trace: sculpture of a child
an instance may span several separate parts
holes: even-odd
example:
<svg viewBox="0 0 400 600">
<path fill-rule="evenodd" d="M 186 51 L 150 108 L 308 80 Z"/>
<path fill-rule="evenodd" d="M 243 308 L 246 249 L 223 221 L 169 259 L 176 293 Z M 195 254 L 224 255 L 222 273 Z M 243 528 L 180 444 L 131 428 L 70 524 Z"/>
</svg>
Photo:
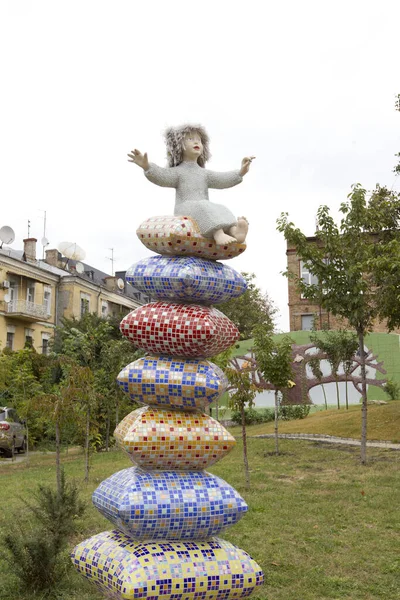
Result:
<svg viewBox="0 0 400 600">
<path fill-rule="evenodd" d="M 203 236 L 214 239 L 217 244 L 225 245 L 234 242 L 244 243 L 248 229 L 248 220 L 244 217 L 235 218 L 232 212 L 224 206 L 209 201 L 208 188 L 216 188 L 220 189 L 232 187 L 240 183 L 247 172 L 254 157 L 247 157 L 243 158 L 240 169 L 222 173 L 211 171 L 204 168 L 207 161 L 210 157 L 208 136 L 204 128 L 199 125 L 184 125 L 176 128 L 170 128 L 164 133 L 167 147 L 168 167 L 162 168 L 148 161 L 147 153 L 143 154 L 137 149 L 128 154 L 129 160 L 142 168 L 147 179 L 159 186 L 176 188 L 176 197 L 174 213 L 177 216 L 189 216 L 195 220 Z"/>
</svg>

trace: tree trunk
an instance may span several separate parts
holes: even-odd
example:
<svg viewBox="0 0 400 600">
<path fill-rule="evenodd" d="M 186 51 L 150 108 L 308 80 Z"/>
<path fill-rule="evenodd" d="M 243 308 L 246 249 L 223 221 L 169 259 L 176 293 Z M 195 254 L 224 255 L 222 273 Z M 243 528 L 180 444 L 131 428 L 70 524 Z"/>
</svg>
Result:
<svg viewBox="0 0 400 600">
<path fill-rule="evenodd" d="M 367 395 L 366 372 L 365 364 L 364 343 L 364 331 L 357 331 L 358 335 L 359 342 L 360 362 L 361 369 L 362 389 L 362 416 L 361 439 L 361 450 L 360 459 L 362 465 L 366 465 L 367 459 L 366 445 L 367 439 Z"/>
<path fill-rule="evenodd" d="M 335 379 L 336 388 L 337 400 L 337 407 L 339 411 L 340 409 L 340 401 L 339 390 L 338 381 L 336 377 Z"/>
<path fill-rule="evenodd" d="M 61 478 L 61 443 L 60 426 L 58 418 L 56 418 L 55 425 L 55 430 L 56 452 L 56 476 L 57 490 L 58 496 L 61 496 L 62 487 Z"/>
<path fill-rule="evenodd" d="M 275 443 L 275 452 L 278 457 L 279 455 L 279 448 L 278 427 L 278 413 L 279 403 L 278 394 L 278 390 L 275 390 L 275 406 L 274 423 Z"/>
<path fill-rule="evenodd" d="M 323 384 L 322 383 L 322 387 L 324 398 L 325 406 L 325 410 L 329 410 L 328 409 L 327 399 L 325 389 Z"/>
<path fill-rule="evenodd" d="M 245 483 L 246 489 L 250 488 L 249 466 L 248 462 L 247 449 L 246 422 L 245 424 L 245 410 L 243 404 L 241 407 L 242 435 L 243 447 L 243 453 L 245 473 Z"/>
<path fill-rule="evenodd" d="M 346 409 L 347 411 L 349 407 L 348 404 L 348 386 L 347 373 L 346 376 L 345 384 L 346 388 Z"/>
<path fill-rule="evenodd" d="M 110 410 L 111 409 L 107 408 L 106 431 L 105 450 L 107 452 L 109 451 L 109 447 L 110 433 L 111 419 Z"/>
<path fill-rule="evenodd" d="M 29 428 L 27 418 L 26 420 L 26 451 L 25 449 L 26 455 L 26 461 L 29 465 Z"/>
<path fill-rule="evenodd" d="M 115 412 L 116 426 L 117 427 L 119 423 L 119 400 L 116 400 L 116 410 Z"/>
<path fill-rule="evenodd" d="M 89 408 L 87 409 L 86 420 L 85 445 L 85 475 L 84 480 L 87 484 L 89 481 L 89 449 L 90 427 L 90 410 Z"/>
<path fill-rule="evenodd" d="M 218 422 L 219 420 L 219 409 L 218 398 L 215 403 L 215 418 Z"/>
</svg>

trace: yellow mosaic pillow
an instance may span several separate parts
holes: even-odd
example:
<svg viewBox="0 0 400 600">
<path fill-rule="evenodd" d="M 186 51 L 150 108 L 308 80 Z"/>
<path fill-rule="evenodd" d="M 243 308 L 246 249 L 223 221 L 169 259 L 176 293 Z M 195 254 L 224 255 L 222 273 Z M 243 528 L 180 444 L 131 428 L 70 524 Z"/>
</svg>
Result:
<svg viewBox="0 0 400 600">
<path fill-rule="evenodd" d="M 231 450 L 235 444 L 235 439 L 220 423 L 205 414 L 163 409 L 147 406 L 133 411 L 122 420 L 115 430 L 114 435 L 118 443 L 129 455 L 133 463 L 145 469 L 157 469 L 202 470 L 217 462 Z"/>
<path fill-rule="evenodd" d="M 255 588 L 263 583 L 263 574 L 259 565 L 243 550 L 220 538 L 213 538 L 206 542 L 189 542 L 139 543 L 118 531 L 102 532 L 79 544 L 72 553 L 72 561 L 77 570 L 95 584 L 105 596 L 120 600 L 131 600 L 139 598 L 170 600 L 235 600 L 249 596 Z"/>
</svg>

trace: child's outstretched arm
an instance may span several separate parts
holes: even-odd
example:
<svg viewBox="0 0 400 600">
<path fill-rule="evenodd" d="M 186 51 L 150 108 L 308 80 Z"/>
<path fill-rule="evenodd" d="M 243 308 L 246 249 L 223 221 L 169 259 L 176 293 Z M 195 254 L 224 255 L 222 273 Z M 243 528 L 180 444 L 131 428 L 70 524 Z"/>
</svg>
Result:
<svg viewBox="0 0 400 600">
<path fill-rule="evenodd" d="M 131 153 L 128 153 L 128 161 L 138 165 L 142 168 L 147 179 L 157 185 L 164 187 L 176 187 L 178 182 L 178 172 L 173 168 L 163 168 L 158 166 L 153 163 L 149 163 L 147 153 L 143 154 L 135 148 Z"/>
<path fill-rule="evenodd" d="M 207 180 L 209 188 L 213 188 L 222 189 L 232 187 L 241 183 L 244 175 L 248 172 L 250 165 L 252 161 L 255 157 L 244 157 L 241 164 L 241 169 L 233 171 L 225 172 L 219 172 L 211 171 L 207 170 Z"/>
</svg>

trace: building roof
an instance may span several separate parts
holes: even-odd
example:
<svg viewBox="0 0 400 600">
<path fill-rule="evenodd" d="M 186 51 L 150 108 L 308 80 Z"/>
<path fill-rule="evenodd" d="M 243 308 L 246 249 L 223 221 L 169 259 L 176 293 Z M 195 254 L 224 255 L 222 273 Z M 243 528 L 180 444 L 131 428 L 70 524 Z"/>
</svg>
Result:
<svg viewBox="0 0 400 600">
<path fill-rule="evenodd" d="M 6 246 L 0 249 L 0 256 L 8 257 L 21 262 L 25 265 L 31 265 L 60 277 L 73 276 L 84 281 L 87 281 L 102 287 L 106 287 L 106 278 L 112 276 L 86 263 L 65 258 L 59 255 L 59 262 L 64 264 L 66 268 L 61 268 L 48 264 L 45 260 L 25 261 L 23 250 L 16 250 Z M 150 301 L 150 297 L 140 291 L 125 280 L 126 271 L 120 271 L 115 273 L 115 278 L 124 280 L 124 289 L 114 291 L 121 296 L 125 296 L 139 303 L 146 303 Z M 82 263 L 84 268 L 84 272 L 79 274 L 76 268 L 77 261 Z"/>
</svg>

